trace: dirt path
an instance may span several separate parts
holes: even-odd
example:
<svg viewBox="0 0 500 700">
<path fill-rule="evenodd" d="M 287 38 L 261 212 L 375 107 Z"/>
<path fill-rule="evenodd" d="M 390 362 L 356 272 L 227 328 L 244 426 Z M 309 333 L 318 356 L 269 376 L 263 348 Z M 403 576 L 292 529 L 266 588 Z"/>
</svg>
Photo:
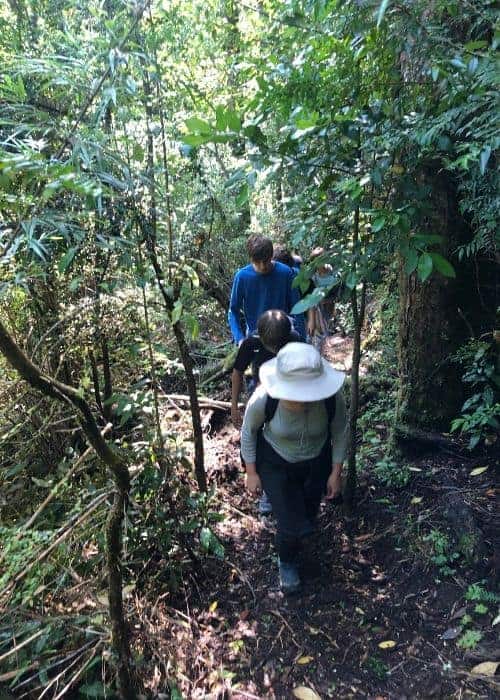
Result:
<svg viewBox="0 0 500 700">
<path fill-rule="evenodd" d="M 322 506 L 318 534 L 307 543 L 302 559 L 303 594 L 284 598 L 278 587 L 276 560 L 272 544 L 274 532 L 274 519 L 258 517 L 255 503 L 245 492 L 239 465 L 238 433 L 227 423 L 206 439 L 206 457 L 211 483 L 217 483 L 217 503 L 223 519 L 215 529 L 225 548 L 225 559 L 210 558 L 201 575 L 186 583 L 184 605 L 158 605 L 158 657 L 174 659 L 182 697 L 195 699 L 292 698 L 371 698 L 375 700 L 422 698 L 498 698 L 500 687 L 493 677 L 471 675 L 471 669 L 480 662 L 499 659 L 490 615 L 475 615 L 473 623 L 483 637 L 474 650 L 465 651 L 457 646 L 457 637 L 465 631 L 464 616 L 473 617 L 474 601 L 464 598 L 468 587 L 486 574 L 468 565 L 445 577 L 422 554 L 423 530 L 440 527 L 440 503 L 446 501 L 448 484 L 461 488 L 471 469 L 470 462 L 441 457 L 416 461 L 413 481 L 402 490 L 390 491 L 363 477 L 355 521 L 349 523 L 331 503 Z M 329 345 L 325 352 L 336 365 L 348 369 L 345 360 L 351 341 L 340 340 Z M 491 484 L 485 471 L 473 485 L 485 493 L 482 507 L 489 509 Z M 153 691 L 161 691 L 152 678 L 149 685 Z"/>
</svg>

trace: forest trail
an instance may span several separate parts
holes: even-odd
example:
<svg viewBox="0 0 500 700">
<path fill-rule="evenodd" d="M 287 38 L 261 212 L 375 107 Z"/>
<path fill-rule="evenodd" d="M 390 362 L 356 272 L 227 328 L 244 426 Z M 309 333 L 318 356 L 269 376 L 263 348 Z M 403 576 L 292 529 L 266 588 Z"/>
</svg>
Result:
<svg viewBox="0 0 500 700">
<path fill-rule="evenodd" d="M 284 597 L 278 588 L 277 565 L 273 547 L 274 520 L 258 516 L 256 503 L 245 491 L 239 460 L 239 435 L 228 421 L 206 437 L 206 458 L 210 484 L 217 484 L 217 505 L 224 518 L 215 529 L 225 549 L 224 559 L 209 558 L 200 574 L 186 582 L 182 599 L 169 605 L 163 600 L 155 601 L 154 610 L 144 610 L 143 621 L 151 672 L 145 685 L 154 693 L 161 693 L 162 665 L 175 658 L 177 679 L 182 679 L 182 697 L 218 700 L 252 698 L 371 698 L 375 699 L 497 697 L 499 687 L 492 678 L 475 679 L 466 669 L 496 654 L 491 631 L 485 630 L 484 645 L 468 655 L 468 663 L 453 641 L 461 631 L 460 622 L 471 606 L 463 597 L 467 584 L 461 577 L 439 577 L 418 551 L 420 503 L 436 505 L 427 516 L 434 522 L 442 518 L 440 506 L 468 475 L 470 464 L 441 456 L 415 461 L 411 489 L 389 491 L 365 479 L 359 485 L 356 521 L 346 521 L 339 508 L 324 502 L 317 534 L 303 550 L 301 572 L 304 584 L 301 596 Z M 331 338 L 323 351 L 339 369 L 349 369 L 351 339 Z M 484 478 L 482 493 L 488 492 L 488 475 Z"/>
</svg>

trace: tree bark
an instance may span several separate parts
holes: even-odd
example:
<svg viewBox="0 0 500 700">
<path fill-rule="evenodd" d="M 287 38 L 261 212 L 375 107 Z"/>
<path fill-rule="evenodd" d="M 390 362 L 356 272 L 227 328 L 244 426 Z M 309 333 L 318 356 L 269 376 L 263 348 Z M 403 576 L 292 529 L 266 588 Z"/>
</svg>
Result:
<svg viewBox="0 0 500 700">
<path fill-rule="evenodd" d="M 469 331 L 458 311 L 469 307 L 473 289 L 460 289 L 455 279 L 434 274 L 424 282 L 419 281 L 416 273 L 406 275 L 401 259 L 399 281 L 399 299 L 398 363 L 399 383 L 397 403 L 397 425 L 426 430 L 449 430 L 450 421 L 459 413 L 464 397 L 459 369 L 451 360 L 453 353 L 467 340 Z M 437 175 L 425 174 L 425 179 L 431 187 L 431 215 L 425 225 L 427 233 L 439 233 L 445 240 L 443 255 L 451 257 L 455 248 L 466 239 L 469 233 L 466 225 L 459 213 L 456 191 L 446 172 Z M 466 283 L 465 271 L 461 271 L 462 288 Z"/>
<path fill-rule="evenodd" d="M 356 486 L 356 460 L 357 438 L 357 426 L 359 407 L 359 370 L 361 358 L 361 333 L 364 321 L 366 302 L 366 282 L 363 281 L 361 291 L 361 298 L 358 305 L 357 291 L 354 288 L 352 296 L 352 305 L 354 321 L 353 355 L 352 360 L 350 393 L 349 420 L 348 467 L 344 499 L 348 511 L 352 510 Z"/>
</svg>

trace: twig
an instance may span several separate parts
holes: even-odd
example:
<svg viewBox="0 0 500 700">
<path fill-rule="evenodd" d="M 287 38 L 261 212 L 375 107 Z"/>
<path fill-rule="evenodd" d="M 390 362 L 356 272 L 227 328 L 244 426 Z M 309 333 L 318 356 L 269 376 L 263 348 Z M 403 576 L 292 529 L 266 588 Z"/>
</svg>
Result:
<svg viewBox="0 0 500 700">
<path fill-rule="evenodd" d="M 257 601 L 256 597 L 255 592 L 250 582 L 244 573 L 233 563 L 230 560 L 226 559 L 221 560 L 211 555 L 210 558 L 219 562 L 225 563 L 236 571 L 239 575 L 241 579 L 248 587 L 252 595 L 253 601 L 255 606 Z"/>
<path fill-rule="evenodd" d="M 199 402 L 200 408 L 227 409 L 228 411 L 231 407 L 231 402 L 211 399 L 207 397 L 199 396 Z M 164 398 L 173 402 L 188 403 L 190 399 L 188 395 L 174 394 L 167 394 L 163 393 Z M 245 404 L 241 403 L 237 406 L 240 408 L 244 408 Z"/>
<path fill-rule="evenodd" d="M 57 700 L 63 696 L 66 692 L 86 669 L 90 662 L 95 656 L 100 645 L 98 644 L 92 651 L 86 662 L 80 668 L 61 691 L 55 696 L 54 700 Z"/>
<path fill-rule="evenodd" d="M 42 634 L 44 630 L 40 630 L 29 637 L 19 644 L 15 646 L 7 652 L 0 656 L 0 662 L 7 658 L 14 653 L 15 653 L 25 646 L 38 637 Z"/>
<path fill-rule="evenodd" d="M 15 678 L 19 675 L 19 669 L 14 669 L 14 670 L 1 674 L 0 675 L 0 683 L 6 682 L 11 680 Z M 28 671 L 33 670 L 39 668 L 40 664 L 38 661 L 36 661 L 23 670 Z"/>
<path fill-rule="evenodd" d="M 73 667 L 82 657 L 85 653 L 86 649 L 85 647 L 78 656 L 73 661 L 70 665 L 66 667 L 56 676 L 52 680 L 45 688 L 38 698 L 40 700 L 50 689 L 54 684 L 58 684 L 59 679 L 65 675 L 69 669 Z M 94 656 L 101 643 L 102 642 L 98 642 L 92 650 L 91 656 L 84 665 L 83 670 L 88 664 L 89 660 Z M 73 681 L 73 680 L 67 685 L 65 689 L 69 687 Z M 80 674 L 82 669 L 79 669 Z"/>
<path fill-rule="evenodd" d="M 275 610 L 270 610 L 270 614 L 274 615 L 280 618 L 280 619 L 287 628 L 290 631 L 292 640 L 295 645 L 298 649 L 302 649 L 302 647 L 297 641 L 293 630 L 289 624 L 279 611 Z"/>
</svg>

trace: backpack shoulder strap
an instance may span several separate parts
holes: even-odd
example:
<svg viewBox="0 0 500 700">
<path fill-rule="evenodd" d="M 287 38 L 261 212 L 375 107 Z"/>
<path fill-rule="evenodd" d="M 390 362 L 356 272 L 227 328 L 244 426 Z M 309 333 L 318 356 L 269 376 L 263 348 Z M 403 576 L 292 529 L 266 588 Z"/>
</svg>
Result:
<svg viewBox="0 0 500 700">
<path fill-rule="evenodd" d="M 268 423 L 271 421 L 277 409 L 279 399 L 273 398 L 268 395 L 266 400 L 265 411 L 265 422 Z"/>
<path fill-rule="evenodd" d="M 336 410 L 336 393 L 335 395 L 330 396 L 325 399 L 325 405 L 327 413 L 329 427 L 335 416 Z"/>
</svg>

